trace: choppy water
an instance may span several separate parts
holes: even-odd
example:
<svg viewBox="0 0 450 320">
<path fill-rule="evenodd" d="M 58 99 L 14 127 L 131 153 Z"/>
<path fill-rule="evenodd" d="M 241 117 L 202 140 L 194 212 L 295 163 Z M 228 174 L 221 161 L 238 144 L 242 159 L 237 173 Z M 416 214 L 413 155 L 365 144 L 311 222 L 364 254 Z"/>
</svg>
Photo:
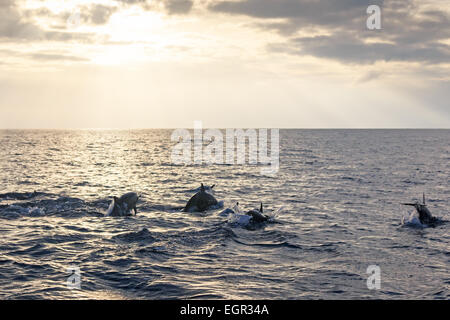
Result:
<svg viewBox="0 0 450 320">
<path fill-rule="evenodd" d="M 281 130 L 280 171 L 276 177 L 260 176 L 260 167 L 253 165 L 175 166 L 170 161 L 170 130 L 144 130 L 140 131 L 0 131 L 0 180 L 0 298 L 58 299 L 67 298 L 112 299 L 159 299 L 184 298 L 307 299 L 393 298 L 450 299 L 450 247 L 449 224 L 444 223 L 434 228 L 401 226 L 401 218 L 411 210 L 399 204 L 427 193 L 429 208 L 434 215 L 449 221 L 450 181 L 450 130 Z M 231 222 L 221 211 L 237 202 L 248 209 L 257 207 L 262 200 L 269 214 L 278 213 L 274 222 L 251 228 Z M 179 212 L 201 182 L 216 185 L 216 197 L 224 202 L 224 208 L 197 214 Z M 137 216 L 120 218 L 103 217 L 114 194 L 118 196 L 130 190 L 142 193 Z M 368 290 L 366 283 L 368 265 L 378 265 L 381 270 L 381 290 Z M 81 290 L 68 290 L 66 283 L 68 266 L 77 265 L 81 271 Z"/>
</svg>

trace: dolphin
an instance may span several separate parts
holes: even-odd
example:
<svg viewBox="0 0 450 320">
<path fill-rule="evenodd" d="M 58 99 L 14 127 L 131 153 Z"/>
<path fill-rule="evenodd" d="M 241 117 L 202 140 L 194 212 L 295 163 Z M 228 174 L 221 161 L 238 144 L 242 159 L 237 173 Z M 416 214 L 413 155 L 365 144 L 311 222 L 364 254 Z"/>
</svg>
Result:
<svg viewBox="0 0 450 320">
<path fill-rule="evenodd" d="M 126 210 L 124 210 L 124 207 L 118 202 L 118 198 L 116 197 L 114 197 L 110 205 L 106 214 L 106 216 L 125 216 L 126 214 Z"/>
<path fill-rule="evenodd" d="M 140 197 L 136 192 L 130 192 L 123 195 L 119 198 L 114 195 L 113 200 L 109 207 L 107 215 L 110 216 L 123 216 L 132 215 L 128 212 L 133 209 L 136 216 L 137 212 L 136 204 Z"/>
<path fill-rule="evenodd" d="M 212 194 L 212 193 L 206 190 L 205 186 L 201 183 L 200 191 L 199 191 L 193 196 L 191 198 L 186 205 L 183 210 L 185 212 L 201 212 L 205 211 L 210 207 L 218 204 L 217 200 L 215 198 Z M 210 188 L 211 190 L 214 186 L 214 185 Z"/>
<path fill-rule="evenodd" d="M 263 205 L 261 201 L 260 209 L 253 209 L 245 213 L 250 216 L 251 216 L 252 221 L 257 222 L 264 222 L 268 220 L 269 220 L 270 217 L 266 215 L 263 214 Z"/>
<path fill-rule="evenodd" d="M 137 210 L 136 205 L 140 197 L 137 193 L 133 192 L 130 192 L 123 195 L 118 199 L 115 198 L 116 201 L 123 205 L 126 205 L 126 210 L 134 210 L 135 215 L 137 214 Z"/>
<path fill-rule="evenodd" d="M 419 215 L 419 219 L 422 224 L 428 224 L 432 223 L 436 221 L 436 218 L 432 216 L 430 211 L 429 210 L 426 205 L 425 194 L 424 192 L 423 197 L 423 202 L 422 204 L 417 201 L 414 203 L 403 203 L 403 205 L 412 206 L 414 207 Z"/>
</svg>

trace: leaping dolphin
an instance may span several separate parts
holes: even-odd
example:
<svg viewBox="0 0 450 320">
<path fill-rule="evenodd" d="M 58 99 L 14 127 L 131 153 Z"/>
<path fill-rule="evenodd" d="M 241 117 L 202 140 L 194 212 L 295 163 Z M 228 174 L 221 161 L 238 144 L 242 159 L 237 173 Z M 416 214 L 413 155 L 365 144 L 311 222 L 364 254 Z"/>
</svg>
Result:
<svg viewBox="0 0 450 320">
<path fill-rule="evenodd" d="M 136 192 L 130 192 L 123 195 L 119 198 L 114 196 L 107 213 L 108 216 L 125 216 L 130 215 L 130 211 L 133 210 L 135 215 L 137 214 L 137 210 L 136 205 L 140 197 Z"/>
<path fill-rule="evenodd" d="M 136 205 L 140 197 L 137 193 L 134 192 L 130 192 L 123 195 L 117 200 L 120 204 L 125 205 L 126 205 L 126 210 L 134 210 L 135 215 L 137 214 L 137 210 Z"/>
<path fill-rule="evenodd" d="M 183 210 L 185 212 L 201 212 L 205 211 L 212 206 L 217 205 L 218 203 L 214 196 L 209 192 L 206 189 L 202 182 L 201 184 L 200 191 L 198 192 L 193 196 L 191 198 L 186 205 Z M 214 186 L 214 185 L 210 188 L 211 190 Z"/>
<path fill-rule="evenodd" d="M 436 221 L 436 218 L 432 216 L 430 211 L 429 210 L 426 205 L 425 194 L 424 192 L 423 197 L 423 202 L 422 204 L 417 201 L 414 203 L 403 203 L 403 205 L 411 206 L 415 207 L 416 210 L 419 215 L 419 219 L 422 224 L 428 224 L 432 223 Z"/>
</svg>

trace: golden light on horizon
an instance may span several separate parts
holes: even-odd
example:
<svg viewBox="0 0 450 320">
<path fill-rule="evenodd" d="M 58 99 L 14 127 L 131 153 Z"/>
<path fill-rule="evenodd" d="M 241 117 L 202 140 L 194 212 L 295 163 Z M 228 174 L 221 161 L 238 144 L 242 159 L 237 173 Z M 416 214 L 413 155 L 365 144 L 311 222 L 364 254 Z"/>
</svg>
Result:
<svg viewBox="0 0 450 320">
<path fill-rule="evenodd" d="M 8 1 L 15 5 L 3 7 L 5 30 L 0 24 L 0 36 L 5 40 L 0 45 L 0 73 L 2 111 L 8 113 L 2 117 L 2 126 L 65 127 L 122 127 L 119 117 L 125 117 L 127 126 L 150 127 L 191 125 L 194 119 L 204 118 L 212 126 L 248 126 L 311 127 L 377 127 L 392 126 L 447 127 L 450 120 L 446 106 L 450 66 L 449 41 L 444 16 L 450 12 L 450 5 L 437 7 L 435 1 L 415 2 L 418 12 L 410 12 L 385 5 L 384 30 L 375 33 L 365 30 L 364 22 L 366 13 L 363 4 L 333 7 L 329 13 L 310 7 L 311 14 L 304 14 L 301 1 L 288 12 L 274 2 L 264 7 L 252 2 L 234 1 L 224 5 L 218 0 L 206 1 L 182 1 L 160 0 L 131 2 L 118 0 Z M 43 110 L 54 110 L 53 122 L 44 118 Z M 405 103 L 415 112 L 404 115 Z M 408 23 L 416 26 L 412 32 L 407 30 Z M 101 121 L 106 113 L 111 119 Z M 133 119 L 132 114 L 140 114 L 139 119 Z M 325 1 L 322 5 L 325 9 L 330 4 Z M 129 112 L 123 114 L 124 105 Z"/>
</svg>

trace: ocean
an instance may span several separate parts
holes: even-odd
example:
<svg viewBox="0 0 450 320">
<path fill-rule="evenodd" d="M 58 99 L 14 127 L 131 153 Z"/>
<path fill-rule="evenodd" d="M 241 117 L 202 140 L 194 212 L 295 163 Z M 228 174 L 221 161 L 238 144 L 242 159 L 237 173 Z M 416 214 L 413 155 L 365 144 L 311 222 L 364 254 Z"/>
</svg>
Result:
<svg viewBox="0 0 450 320">
<path fill-rule="evenodd" d="M 275 176 L 261 175 L 261 164 L 200 164 L 194 165 L 174 164 L 171 160 L 172 145 L 170 130 L 0 130 L 0 299 L 450 299 L 450 242 L 448 209 L 450 200 L 450 130 L 280 130 L 280 169 Z M 180 211 L 202 183 L 214 186 L 215 196 L 222 206 L 202 213 L 187 213 Z M 106 212 L 113 197 L 130 191 L 141 194 L 137 215 L 129 217 L 105 217 Z M 400 203 L 421 200 L 424 192 L 431 213 L 442 221 L 434 227 L 401 222 L 413 209 Z M 237 203 L 244 210 L 256 208 L 263 202 L 265 213 L 273 218 L 268 222 L 255 225 L 241 222 L 223 211 Z M 370 287 L 372 272 L 375 265 L 378 287 Z"/>
</svg>

